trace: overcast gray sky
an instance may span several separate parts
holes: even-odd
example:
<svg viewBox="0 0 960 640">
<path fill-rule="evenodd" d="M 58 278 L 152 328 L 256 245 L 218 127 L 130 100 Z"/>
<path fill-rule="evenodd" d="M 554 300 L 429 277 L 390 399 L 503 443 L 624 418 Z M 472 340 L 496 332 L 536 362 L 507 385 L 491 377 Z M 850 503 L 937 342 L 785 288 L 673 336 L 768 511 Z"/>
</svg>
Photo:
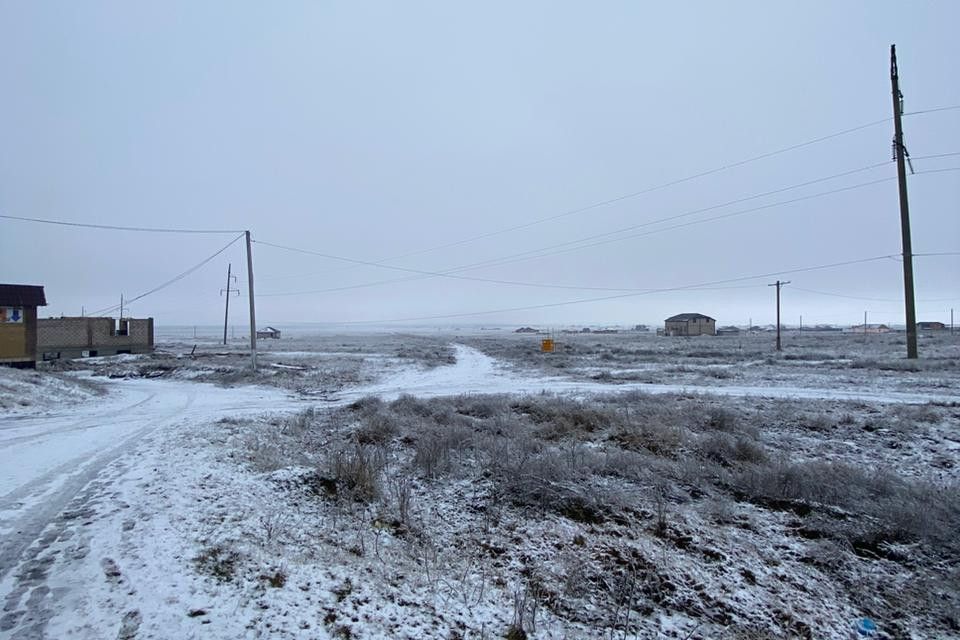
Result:
<svg viewBox="0 0 960 640">
<path fill-rule="evenodd" d="M 953 2 L 689 2 L 683 3 L 449 2 L 0 2 L 0 214 L 98 224 L 252 230 L 260 323 L 379 321 L 502 310 L 702 284 L 901 252 L 896 185 L 895 174 L 890 157 L 893 122 L 886 121 L 790 151 L 569 215 L 562 214 L 890 117 L 889 45 L 897 43 L 906 112 L 960 105 L 960 4 Z M 49 315 L 78 315 L 140 294 L 195 266 L 236 235 L 173 235 L 82 229 L 0 220 L 0 281 L 46 285 Z M 722 289 L 673 291 L 535 309 L 423 321 L 418 324 L 519 323 L 546 325 L 657 322 L 674 313 L 697 310 L 728 324 L 774 321 L 772 277 L 726 283 Z M 960 156 L 921 157 L 960 152 L 960 109 L 905 117 L 905 140 L 918 174 L 909 179 L 915 253 L 960 252 L 960 171 L 921 173 L 960 166 Z M 871 322 L 902 322 L 902 270 L 895 259 L 783 275 L 785 321 L 854 323 L 869 309 Z M 220 322 L 227 262 L 246 284 L 243 245 L 239 241 L 193 274 L 133 304 L 131 312 L 163 323 L 202 324 Z M 960 308 L 960 256 L 916 257 L 919 319 L 949 320 L 949 308 Z M 270 246 L 266 243 L 412 270 L 363 266 Z M 494 264 L 455 272 L 472 280 L 422 276 L 489 261 Z M 860 169 L 847 175 L 764 196 L 769 192 Z M 235 324 L 245 322 L 242 298 L 232 309 Z M 704 220 L 799 198 L 804 199 L 709 221 Z"/>
</svg>

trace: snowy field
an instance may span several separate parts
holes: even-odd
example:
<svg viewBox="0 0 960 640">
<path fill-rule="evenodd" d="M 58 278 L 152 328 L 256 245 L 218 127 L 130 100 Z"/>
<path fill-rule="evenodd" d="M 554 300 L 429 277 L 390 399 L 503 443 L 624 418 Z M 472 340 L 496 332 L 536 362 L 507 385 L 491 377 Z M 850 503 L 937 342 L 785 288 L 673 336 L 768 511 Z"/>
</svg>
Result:
<svg viewBox="0 0 960 640">
<path fill-rule="evenodd" d="M 557 353 L 539 353 L 539 337 L 500 332 L 422 333 L 307 335 L 260 342 L 259 373 L 250 373 L 242 339 L 223 345 L 182 334 L 159 344 L 156 354 L 45 364 L 36 373 L 0 369 L 0 638 L 57 638 L 846 638 L 864 617 L 876 622 L 880 638 L 960 638 L 960 337 L 943 333 L 920 336 L 921 360 L 905 361 L 902 335 L 786 335 L 783 353 L 774 353 L 771 335 L 684 339 L 637 334 L 559 335 Z"/>
</svg>

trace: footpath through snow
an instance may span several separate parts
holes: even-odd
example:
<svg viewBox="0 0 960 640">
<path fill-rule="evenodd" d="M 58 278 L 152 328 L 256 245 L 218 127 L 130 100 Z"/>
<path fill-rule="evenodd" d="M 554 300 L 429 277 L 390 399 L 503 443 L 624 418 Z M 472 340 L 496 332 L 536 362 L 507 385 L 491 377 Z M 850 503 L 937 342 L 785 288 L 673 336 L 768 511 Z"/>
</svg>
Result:
<svg viewBox="0 0 960 640">
<path fill-rule="evenodd" d="M 617 393 L 628 391 L 638 391 L 655 394 L 698 394 L 737 397 L 755 397 L 793 399 L 814 399 L 911 404 L 960 402 L 960 391 L 950 394 L 909 393 L 871 390 L 845 390 L 783 386 L 762 387 L 729 385 L 719 386 L 683 385 L 630 382 L 615 384 L 601 382 L 577 381 L 562 377 L 533 375 L 495 360 L 476 349 L 463 345 L 456 345 L 456 364 L 427 370 L 411 367 L 375 384 L 352 389 L 339 394 L 333 402 L 373 395 L 389 400 L 405 394 L 421 397 L 434 397 L 463 394 L 541 393 L 576 394 Z"/>
</svg>

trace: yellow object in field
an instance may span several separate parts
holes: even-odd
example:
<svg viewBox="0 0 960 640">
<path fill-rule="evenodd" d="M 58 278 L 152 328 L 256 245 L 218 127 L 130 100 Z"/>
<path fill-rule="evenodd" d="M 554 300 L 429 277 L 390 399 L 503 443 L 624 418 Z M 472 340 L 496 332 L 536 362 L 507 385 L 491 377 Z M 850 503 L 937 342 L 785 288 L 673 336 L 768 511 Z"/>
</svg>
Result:
<svg viewBox="0 0 960 640">
<path fill-rule="evenodd" d="M 553 338 L 548 338 L 541 341 L 541 351 L 545 353 L 550 353 L 554 352 L 554 348 L 555 346 Z"/>
</svg>

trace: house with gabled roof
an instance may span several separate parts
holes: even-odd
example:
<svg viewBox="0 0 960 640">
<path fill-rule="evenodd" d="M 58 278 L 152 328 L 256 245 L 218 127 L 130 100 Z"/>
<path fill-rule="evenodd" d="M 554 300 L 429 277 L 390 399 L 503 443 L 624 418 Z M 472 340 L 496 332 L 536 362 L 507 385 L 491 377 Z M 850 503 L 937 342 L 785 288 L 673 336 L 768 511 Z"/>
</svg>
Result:
<svg viewBox="0 0 960 640">
<path fill-rule="evenodd" d="M 666 319 L 663 333 L 667 336 L 683 336 L 716 335 L 716 320 L 708 316 L 698 313 L 682 313 Z"/>
<path fill-rule="evenodd" d="M 263 329 L 257 330 L 256 335 L 257 339 L 279 339 L 281 336 L 281 331 L 271 326 L 269 326 Z"/>
</svg>

